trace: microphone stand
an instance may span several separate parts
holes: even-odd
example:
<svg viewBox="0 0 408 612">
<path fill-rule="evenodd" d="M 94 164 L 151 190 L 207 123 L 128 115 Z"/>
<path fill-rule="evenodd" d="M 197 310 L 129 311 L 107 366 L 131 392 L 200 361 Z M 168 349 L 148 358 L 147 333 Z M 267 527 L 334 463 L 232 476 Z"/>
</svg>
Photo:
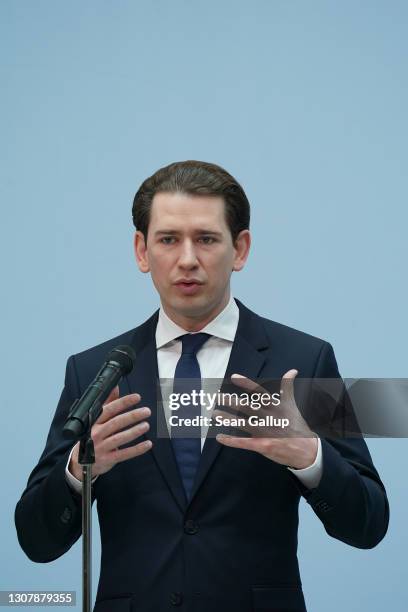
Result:
<svg viewBox="0 0 408 612">
<path fill-rule="evenodd" d="M 91 601 L 92 593 L 91 591 L 92 552 L 91 546 L 92 526 L 91 492 L 92 470 L 92 465 L 95 461 L 94 445 L 91 435 L 91 427 L 88 426 L 87 430 L 80 440 L 79 457 L 78 461 L 82 466 L 82 530 L 83 534 L 82 547 L 82 608 L 83 612 L 91 612 Z"/>
<path fill-rule="evenodd" d="M 82 605 L 83 612 L 91 612 L 91 557 L 92 553 L 91 546 L 91 520 L 92 516 L 91 511 L 92 493 L 91 495 L 92 466 L 95 462 L 95 453 L 93 441 L 91 435 L 91 428 L 102 413 L 103 404 L 110 392 L 125 374 L 130 373 L 133 368 L 136 355 L 132 347 L 125 345 L 120 345 L 110 352 L 104 364 L 80 398 L 76 399 L 71 407 L 63 429 L 63 435 L 70 439 L 80 440 L 79 454 L 78 461 L 82 468 L 82 533 L 83 537 L 82 554 L 82 584 L 83 588 Z"/>
</svg>

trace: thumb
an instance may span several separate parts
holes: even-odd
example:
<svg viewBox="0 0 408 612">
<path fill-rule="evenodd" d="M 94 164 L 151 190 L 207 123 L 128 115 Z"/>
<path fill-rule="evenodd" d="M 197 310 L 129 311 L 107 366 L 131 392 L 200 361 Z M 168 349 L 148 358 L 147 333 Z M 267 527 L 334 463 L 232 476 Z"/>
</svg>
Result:
<svg viewBox="0 0 408 612">
<path fill-rule="evenodd" d="M 281 399 L 290 400 L 294 400 L 294 381 L 298 373 L 298 371 L 294 369 L 291 369 L 282 376 L 281 383 Z"/>
</svg>

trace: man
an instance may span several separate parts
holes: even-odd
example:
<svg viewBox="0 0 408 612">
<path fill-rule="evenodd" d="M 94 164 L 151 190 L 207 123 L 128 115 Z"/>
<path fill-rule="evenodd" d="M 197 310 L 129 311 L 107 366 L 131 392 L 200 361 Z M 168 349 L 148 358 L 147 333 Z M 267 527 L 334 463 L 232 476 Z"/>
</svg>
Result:
<svg viewBox="0 0 408 612">
<path fill-rule="evenodd" d="M 109 350 L 120 344 L 131 344 L 136 352 L 136 367 L 109 396 L 102 414 L 92 430 L 96 459 L 93 469 L 93 499 L 97 499 L 102 549 L 101 570 L 95 612 L 185 610 L 203 612 L 247 612 L 258 610 L 302 612 L 305 608 L 296 554 L 299 498 L 303 495 L 330 535 L 360 549 L 374 547 L 385 535 L 388 523 L 388 505 L 385 491 L 362 438 L 321 440 L 304 422 L 293 400 L 293 378 L 340 378 L 333 351 L 329 343 L 257 316 L 230 295 L 230 273 L 243 269 L 250 249 L 249 204 L 241 185 L 223 169 L 212 164 L 188 160 L 162 168 L 144 182 L 135 196 L 133 211 L 136 261 L 142 273 L 150 273 L 161 300 L 160 310 L 138 328 L 67 359 L 65 384 L 43 453 L 16 508 L 15 518 L 20 545 L 33 561 L 48 562 L 65 553 L 81 534 L 80 489 L 81 469 L 78 463 L 78 444 L 72 449 L 60 434 L 70 406 L 92 380 Z M 179 389 L 182 380 L 232 377 L 236 385 L 253 391 L 259 378 L 281 379 L 287 409 L 301 425 L 302 436 L 206 436 L 202 428 L 202 439 L 177 438 L 157 395 L 157 379 L 174 379 L 174 389 Z M 213 414 L 226 415 L 229 406 L 222 405 Z M 164 428 L 171 436 L 157 435 Z"/>
</svg>

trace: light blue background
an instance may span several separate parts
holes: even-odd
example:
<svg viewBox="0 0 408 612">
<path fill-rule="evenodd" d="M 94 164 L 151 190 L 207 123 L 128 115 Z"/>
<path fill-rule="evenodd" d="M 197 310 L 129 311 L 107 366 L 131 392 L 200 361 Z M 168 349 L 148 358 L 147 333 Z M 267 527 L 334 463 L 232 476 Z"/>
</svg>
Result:
<svg viewBox="0 0 408 612">
<path fill-rule="evenodd" d="M 158 305 L 149 277 L 139 274 L 132 253 L 131 201 L 142 180 L 161 166 L 176 160 L 199 159 L 220 163 L 241 181 L 252 204 L 253 250 L 245 270 L 233 278 L 234 295 L 261 314 L 326 339 L 333 344 L 344 377 L 407 377 L 407 245 L 407 3 L 402 1 L 194 1 L 180 0 L 108 1 L 2 0 L 0 5 L 2 161 L 2 349 L 3 355 L 1 477 L 1 589 L 76 589 L 80 597 L 80 543 L 54 563 L 40 566 L 29 561 L 19 549 L 13 524 L 14 507 L 41 452 L 62 385 L 66 357 L 141 323 Z M 306 599 L 312 612 L 407 610 L 407 440 L 375 440 L 368 443 L 389 495 L 392 519 L 387 537 L 375 550 L 360 551 L 329 538 L 308 505 L 302 502 L 299 555 Z M 98 577 L 99 541 L 95 524 L 94 588 Z M 144 562 L 135 552 L 135 564 Z"/>
</svg>

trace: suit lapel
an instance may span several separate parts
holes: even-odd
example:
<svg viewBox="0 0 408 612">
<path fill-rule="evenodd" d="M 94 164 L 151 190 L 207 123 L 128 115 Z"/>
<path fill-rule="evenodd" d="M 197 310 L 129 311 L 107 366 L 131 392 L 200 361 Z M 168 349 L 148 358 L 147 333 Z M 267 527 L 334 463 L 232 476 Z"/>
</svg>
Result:
<svg viewBox="0 0 408 612">
<path fill-rule="evenodd" d="M 142 438 L 151 440 L 153 444 L 151 452 L 180 509 L 184 512 L 187 502 L 183 486 L 174 455 L 170 439 L 162 435 L 168 436 L 164 412 L 162 406 L 160 389 L 155 336 L 158 314 L 158 310 L 152 317 L 141 326 L 136 329 L 132 344 L 136 351 L 136 364 L 133 370 L 127 377 L 130 393 L 139 393 L 142 399 L 139 406 L 148 406 L 152 413 L 149 419 L 150 429 Z"/>
</svg>

